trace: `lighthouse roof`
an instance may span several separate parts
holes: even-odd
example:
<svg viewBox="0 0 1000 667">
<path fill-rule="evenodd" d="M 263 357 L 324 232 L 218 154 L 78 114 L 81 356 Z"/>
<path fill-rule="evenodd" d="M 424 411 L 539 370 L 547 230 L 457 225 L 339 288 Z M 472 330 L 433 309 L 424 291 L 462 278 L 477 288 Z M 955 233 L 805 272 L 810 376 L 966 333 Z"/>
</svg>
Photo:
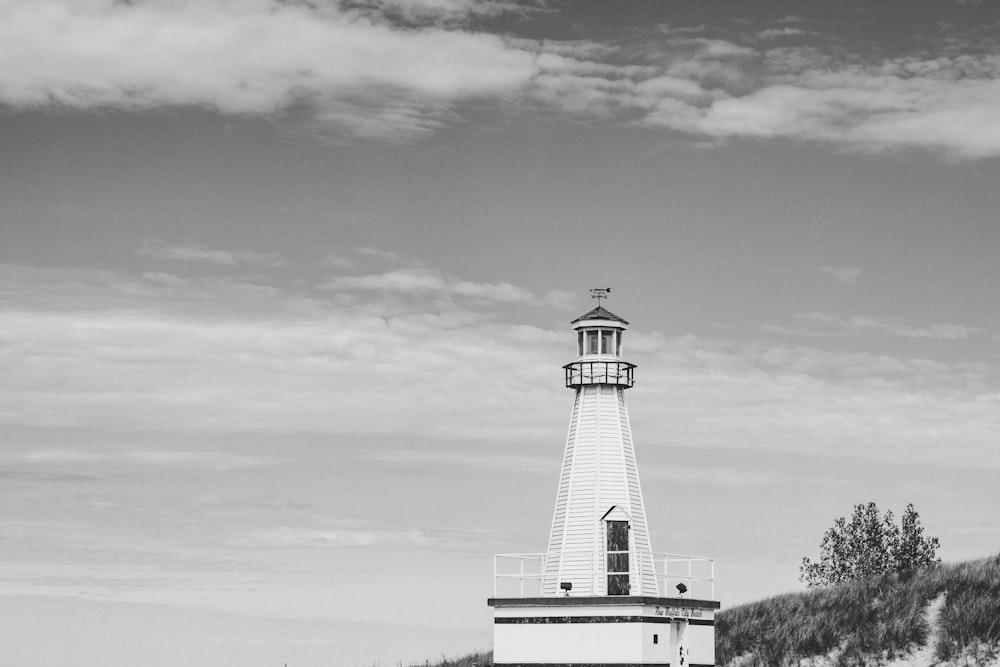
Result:
<svg viewBox="0 0 1000 667">
<path fill-rule="evenodd" d="M 612 313 L 603 307 L 599 306 L 572 321 L 571 324 L 575 324 L 585 320 L 607 320 L 620 322 L 626 325 L 630 324 L 626 320 Z"/>
</svg>

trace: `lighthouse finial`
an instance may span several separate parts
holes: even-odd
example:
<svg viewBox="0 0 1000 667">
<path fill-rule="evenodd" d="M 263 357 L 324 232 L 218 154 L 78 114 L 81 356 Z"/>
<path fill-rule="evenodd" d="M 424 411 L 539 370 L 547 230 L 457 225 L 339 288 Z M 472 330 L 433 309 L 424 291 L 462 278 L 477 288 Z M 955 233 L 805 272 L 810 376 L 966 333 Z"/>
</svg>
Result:
<svg viewBox="0 0 1000 667">
<path fill-rule="evenodd" d="M 611 288 L 595 288 L 590 290 L 591 298 L 596 298 L 598 301 L 598 307 L 600 307 L 602 299 L 608 298 L 608 294 L 611 292 Z"/>
</svg>

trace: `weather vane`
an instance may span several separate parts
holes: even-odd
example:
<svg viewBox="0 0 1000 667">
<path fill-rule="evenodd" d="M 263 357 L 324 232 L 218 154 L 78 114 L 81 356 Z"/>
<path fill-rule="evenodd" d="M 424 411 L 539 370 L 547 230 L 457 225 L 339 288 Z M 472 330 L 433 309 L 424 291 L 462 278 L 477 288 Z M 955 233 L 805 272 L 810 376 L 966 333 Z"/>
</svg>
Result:
<svg viewBox="0 0 1000 667">
<path fill-rule="evenodd" d="M 611 288 L 595 288 L 590 290 L 591 298 L 596 298 L 598 301 L 598 307 L 600 307 L 602 299 L 607 299 L 610 292 L 611 292 Z"/>
</svg>

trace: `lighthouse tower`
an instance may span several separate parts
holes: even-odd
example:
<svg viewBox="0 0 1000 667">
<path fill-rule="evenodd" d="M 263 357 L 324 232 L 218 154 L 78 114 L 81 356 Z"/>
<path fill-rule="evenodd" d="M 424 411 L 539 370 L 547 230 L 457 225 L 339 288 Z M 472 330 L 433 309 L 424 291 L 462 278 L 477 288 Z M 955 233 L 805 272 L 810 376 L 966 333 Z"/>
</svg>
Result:
<svg viewBox="0 0 1000 667">
<path fill-rule="evenodd" d="M 624 390 L 632 386 L 634 365 L 621 360 L 622 335 L 629 324 L 600 305 L 572 322 L 577 333 L 578 360 L 564 366 L 566 386 L 575 390 L 575 397 L 561 474 L 542 587 L 542 595 L 558 595 L 561 584 L 570 583 L 574 595 L 656 595 L 656 589 L 651 552 L 628 415 L 624 401 Z"/>
<path fill-rule="evenodd" d="M 510 667 L 613 665 L 681 665 L 688 667 L 714 665 L 714 615 L 720 604 L 714 600 L 714 562 L 710 559 L 652 552 L 624 390 L 633 387 L 635 366 L 622 358 L 623 336 L 629 323 L 600 305 L 609 290 L 591 290 L 599 305 L 571 323 L 575 332 L 577 359 L 564 366 L 566 385 L 575 395 L 560 476 L 547 552 L 538 554 L 500 554 L 495 557 L 495 591 L 489 603 L 494 609 L 494 665 Z"/>
</svg>

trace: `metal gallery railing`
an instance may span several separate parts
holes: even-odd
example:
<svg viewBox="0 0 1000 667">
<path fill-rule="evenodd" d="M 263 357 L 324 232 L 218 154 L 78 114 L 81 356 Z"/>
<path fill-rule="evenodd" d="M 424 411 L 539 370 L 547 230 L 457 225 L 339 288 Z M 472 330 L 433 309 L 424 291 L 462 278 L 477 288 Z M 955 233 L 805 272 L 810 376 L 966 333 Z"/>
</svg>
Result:
<svg viewBox="0 0 1000 667">
<path fill-rule="evenodd" d="M 523 553 L 521 554 L 495 554 L 494 559 L 494 597 L 508 597 L 513 598 L 536 597 L 541 596 L 542 590 L 542 582 L 545 570 L 546 553 Z"/>
<path fill-rule="evenodd" d="M 681 596 L 694 599 L 715 600 L 714 586 L 715 564 L 714 559 L 696 556 L 665 553 L 653 553 L 653 560 L 658 593 L 664 597 L 676 597 Z M 676 586 L 682 583 L 686 590 L 682 593 Z"/>
<path fill-rule="evenodd" d="M 714 584 L 715 572 L 715 559 L 696 556 L 657 552 L 648 553 L 651 557 L 654 578 L 658 596 L 669 598 L 685 597 L 702 600 L 715 600 Z M 546 559 L 546 553 L 515 553 L 511 554 L 495 554 L 494 559 L 494 597 L 514 598 L 537 597 L 542 596 Z M 643 564 L 651 560 L 640 556 L 634 560 L 637 567 L 643 570 Z M 598 554 L 591 560 L 597 564 L 603 562 L 603 554 Z M 595 579 L 606 574 L 595 570 L 590 578 Z M 685 590 L 678 589 L 677 584 L 683 584 Z M 637 570 L 633 574 L 640 576 L 644 573 Z"/>
<path fill-rule="evenodd" d="M 573 362 L 564 366 L 566 387 L 574 388 L 585 385 L 600 384 L 607 384 L 628 387 L 632 387 L 634 383 L 633 372 L 636 365 L 621 361 L 591 360 Z"/>
</svg>

